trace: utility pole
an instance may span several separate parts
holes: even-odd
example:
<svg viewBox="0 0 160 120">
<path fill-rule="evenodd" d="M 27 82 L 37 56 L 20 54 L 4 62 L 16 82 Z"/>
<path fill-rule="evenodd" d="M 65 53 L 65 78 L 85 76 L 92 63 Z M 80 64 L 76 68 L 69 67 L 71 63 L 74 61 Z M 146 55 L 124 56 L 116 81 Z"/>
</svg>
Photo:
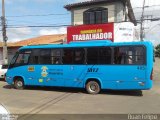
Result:
<svg viewBox="0 0 160 120">
<path fill-rule="evenodd" d="M 142 13 L 141 20 L 140 33 L 140 40 L 143 41 L 144 35 L 144 12 L 145 4 L 145 0 L 143 2 Z"/>
<path fill-rule="evenodd" d="M 8 57 L 7 44 L 7 39 L 8 39 L 6 35 L 6 25 L 5 12 L 5 5 L 4 0 L 2 0 L 2 15 L 1 19 L 2 25 L 2 29 L 3 43 L 3 60 L 4 64 L 8 64 Z"/>
</svg>

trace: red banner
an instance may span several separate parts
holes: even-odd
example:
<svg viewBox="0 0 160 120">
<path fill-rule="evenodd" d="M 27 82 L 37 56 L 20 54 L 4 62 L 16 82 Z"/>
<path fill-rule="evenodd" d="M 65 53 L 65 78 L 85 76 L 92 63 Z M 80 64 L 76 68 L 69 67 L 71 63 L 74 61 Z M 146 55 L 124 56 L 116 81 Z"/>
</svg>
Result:
<svg viewBox="0 0 160 120">
<path fill-rule="evenodd" d="M 110 23 L 106 24 L 102 24 L 88 25 L 72 26 L 67 28 L 67 43 L 71 42 L 72 41 L 80 41 L 95 40 L 109 40 L 114 41 L 114 25 L 113 23 Z"/>
</svg>

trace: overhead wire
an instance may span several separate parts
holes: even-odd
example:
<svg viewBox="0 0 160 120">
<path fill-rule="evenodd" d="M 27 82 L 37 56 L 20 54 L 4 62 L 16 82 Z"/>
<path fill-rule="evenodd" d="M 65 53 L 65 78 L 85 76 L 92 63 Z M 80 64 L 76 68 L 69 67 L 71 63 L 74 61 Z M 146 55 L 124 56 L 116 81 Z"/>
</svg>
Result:
<svg viewBox="0 0 160 120">
<path fill-rule="evenodd" d="M 43 16 L 41 17 L 46 16 L 61 16 L 68 15 L 71 13 L 51 13 L 47 14 L 30 14 L 22 15 L 8 16 L 5 17 L 33 17 L 36 16 L 34 17 L 39 17 Z M 151 7 L 155 7 L 160 6 L 160 5 L 153 5 L 151 6 L 145 6 L 145 8 Z M 140 9 L 143 7 L 135 7 L 133 8 L 127 8 L 130 9 Z M 111 11 L 116 11 L 114 10 L 108 10 Z M 79 14 L 78 12 L 77 14 Z"/>
<path fill-rule="evenodd" d="M 22 15 L 8 16 L 5 17 L 33 17 L 36 16 L 34 17 L 39 17 L 43 16 L 41 17 L 46 16 L 61 16 L 68 15 L 71 13 L 51 13 L 47 14 L 32 14 Z M 160 6 L 160 5 L 153 5 L 151 6 L 145 6 L 146 8 L 149 7 L 153 7 Z M 135 7 L 133 8 L 127 8 L 130 9 L 140 9 L 143 7 Z M 111 11 L 116 11 L 114 10 L 108 10 Z M 82 12 L 78 13 L 76 14 L 82 14 L 80 13 Z"/>
<path fill-rule="evenodd" d="M 70 24 L 66 24 L 69 22 L 65 23 L 56 23 L 54 24 L 50 23 L 52 24 L 40 23 L 31 21 L 27 21 L 17 20 L 9 19 L 7 20 L 8 22 L 7 29 L 18 28 L 23 28 L 27 27 L 34 28 L 41 28 L 43 27 L 48 28 L 52 28 L 50 27 L 54 28 L 63 27 L 71 26 Z M 29 17 L 39 17 L 54 16 L 61 16 L 64 18 L 62 19 L 69 18 L 67 19 L 71 18 L 69 16 L 65 17 L 64 16 L 69 14 L 71 13 L 51 13 L 49 14 L 34 14 L 22 15 L 10 16 L 6 16 L 6 18 L 12 18 L 16 17 L 14 18 L 20 17 L 18 18 Z M 153 21 L 159 20 L 158 16 L 157 18 L 149 19 Z M 16 25 L 16 22 L 13 21 L 17 21 L 17 23 L 22 22 L 24 22 L 23 26 L 22 24 L 20 25 L 21 24 L 17 25 L 19 24 Z M 150 6 L 146 6 L 147 8 L 150 7 L 160 6 L 160 5 L 154 5 Z M 37 24 L 39 25 L 29 25 L 27 24 L 30 23 Z M 132 9 L 138 9 L 143 7 L 135 7 Z M 9 24 L 10 22 L 11 21 L 15 22 L 13 24 Z M 76 14 L 83 14 L 80 12 L 76 12 Z M 54 20 L 56 19 L 60 19 L 59 17 L 55 17 Z M 135 14 L 142 13 L 140 12 L 135 12 Z M 109 10 L 110 12 L 112 11 L 116 11 L 114 10 Z M 137 21 L 139 21 L 138 19 Z M 27 25 L 25 25 L 26 23 Z"/>
</svg>

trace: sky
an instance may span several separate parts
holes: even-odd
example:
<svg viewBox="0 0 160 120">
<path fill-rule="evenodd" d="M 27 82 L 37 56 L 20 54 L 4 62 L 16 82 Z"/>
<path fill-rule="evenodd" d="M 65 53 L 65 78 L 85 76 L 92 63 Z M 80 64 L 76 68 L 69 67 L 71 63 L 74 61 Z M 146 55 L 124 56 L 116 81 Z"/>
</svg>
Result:
<svg viewBox="0 0 160 120">
<path fill-rule="evenodd" d="M 66 27 L 60 27 L 61 26 L 59 25 L 70 25 L 71 23 L 71 16 L 70 12 L 65 9 L 64 5 L 77 2 L 88 1 L 86 0 L 5 0 L 5 8 L 7 24 L 8 27 L 23 26 L 54 26 L 53 27 L 33 28 L 29 27 L 19 28 L 7 28 L 7 32 L 8 40 L 9 42 L 13 42 L 26 39 L 35 37 L 43 35 L 58 34 L 65 34 L 66 32 Z M 160 21 L 150 22 L 152 21 L 145 21 L 145 30 L 146 34 L 145 39 L 152 41 L 155 45 L 159 44 L 160 42 Z M 160 0 L 146 0 L 145 6 L 151 6 L 145 8 L 145 15 L 152 15 L 152 18 L 156 18 L 159 17 L 160 19 L 160 13 L 159 15 L 160 9 Z M 135 15 L 137 19 L 140 19 L 142 8 L 143 0 L 131 0 L 132 5 Z M 2 39 L 1 30 L 0 32 L 0 39 Z M 137 25 L 136 29 L 139 29 L 139 25 Z M 1 15 L 1 7 L 0 8 L 0 17 Z M 1 2 L 0 1 L 0 6 L 1 6 Z"/>
</svg>

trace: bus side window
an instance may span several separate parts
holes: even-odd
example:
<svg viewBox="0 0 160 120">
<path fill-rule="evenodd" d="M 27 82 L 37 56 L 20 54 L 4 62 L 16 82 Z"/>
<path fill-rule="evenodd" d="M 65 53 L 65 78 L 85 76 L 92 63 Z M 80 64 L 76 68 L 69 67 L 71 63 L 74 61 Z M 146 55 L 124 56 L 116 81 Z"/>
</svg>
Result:
<svg viewBox="0 0 160 120">
<path fill-rule="evenodd" d="M 127 65 L 132 64 L 140 64 L 140 65 L 145 63 L 145 51 L 143 47 L 142 46 L 138 47 L 134 46 L 125 46 L 123 47 L 115 47 L 114 50 L 114 64 L 129 64 Z"/>
<path fill-rule="evenodd" d="M 84 62 L 84 49 L 75 49 L 74 54 L 74 64 L 83 64 Z"/>
<path fill-rule="evenodd" d="M 71 49 L 66 49 L 68 48 L 64 49 L 66 48 L 63 49 L 62 62 L 64 64 L 73 64 L 73 58 L 74 54 L 73 56 L 73 50 Z"/>
<path fill-rule="evenodd" d="M 114 64 L 126 64 L 127 62 L 126 63 L 127 59 L 127 55 L 126 57 L 127 53 L 127 49 L 129 48 L 125 47 L 115 47 L 114 52 Z"/>
<path fill-rule="evenodd" d="M 120 48 L 118 47 L 117 46 L 114 50 L 114 64 L 121 64 L 122 56 L 122 54 L 120 52 Z"/>
<path fill-rule="evenodd" d="M 133 51 L 131 50 L 128 51 L 127 64 L 133 64 Z"/>
<path fill-rule="evenodd" d="M 96 48 L 87 48 L 87 64 L 98 64 L 98 48 L 94 47 Z"/>
<path fill-rule="evenodd" d="M 99 48 L 99 58 L 98 63 L 101 64 L 111 64 L 111 54 L 112 52 L 110 47 L 102 47 L 104 48 Z"/>
<path fill-rule="evenodd" d="M 137 47 L 135 47 L 133 51 L 134 55 L 134 63 L 137 64 L 145 64 L 145 55 L 146 57 L 145 52 L 145 47 L 141 46 Z"/>
<path fill-rule="evenodd" d="M 51 52 L 51 63 L 54 64 L 61 64 L 61 49 L 52 49 Z"/>
<path fill-rule="evenodd" d="M 40 61 L 39 59 L 40 64 L 51 64 L 51 50 L 49 49 L 44 49 L 43 51 L 43 48 L 40 52 Z"/>
<path fill-rule="evenodd" d="M 30 62 L 28 63 L 33 64 L 39 64 L 39 60 L 40 58 L 39 53 L 40 55 L 40 49 L 33 49 L 32 52 L 30 59 Z"/>
<path fill-rule="evenodd" d="M 87 63 L 90 64 L 111 64 L 111 52 L 112 54 L 111 49 L 110 47 L 98 47 L 100 48 L 96 47 L 94 48 L 88 48 L 87 51 Z"/>
</svg>

